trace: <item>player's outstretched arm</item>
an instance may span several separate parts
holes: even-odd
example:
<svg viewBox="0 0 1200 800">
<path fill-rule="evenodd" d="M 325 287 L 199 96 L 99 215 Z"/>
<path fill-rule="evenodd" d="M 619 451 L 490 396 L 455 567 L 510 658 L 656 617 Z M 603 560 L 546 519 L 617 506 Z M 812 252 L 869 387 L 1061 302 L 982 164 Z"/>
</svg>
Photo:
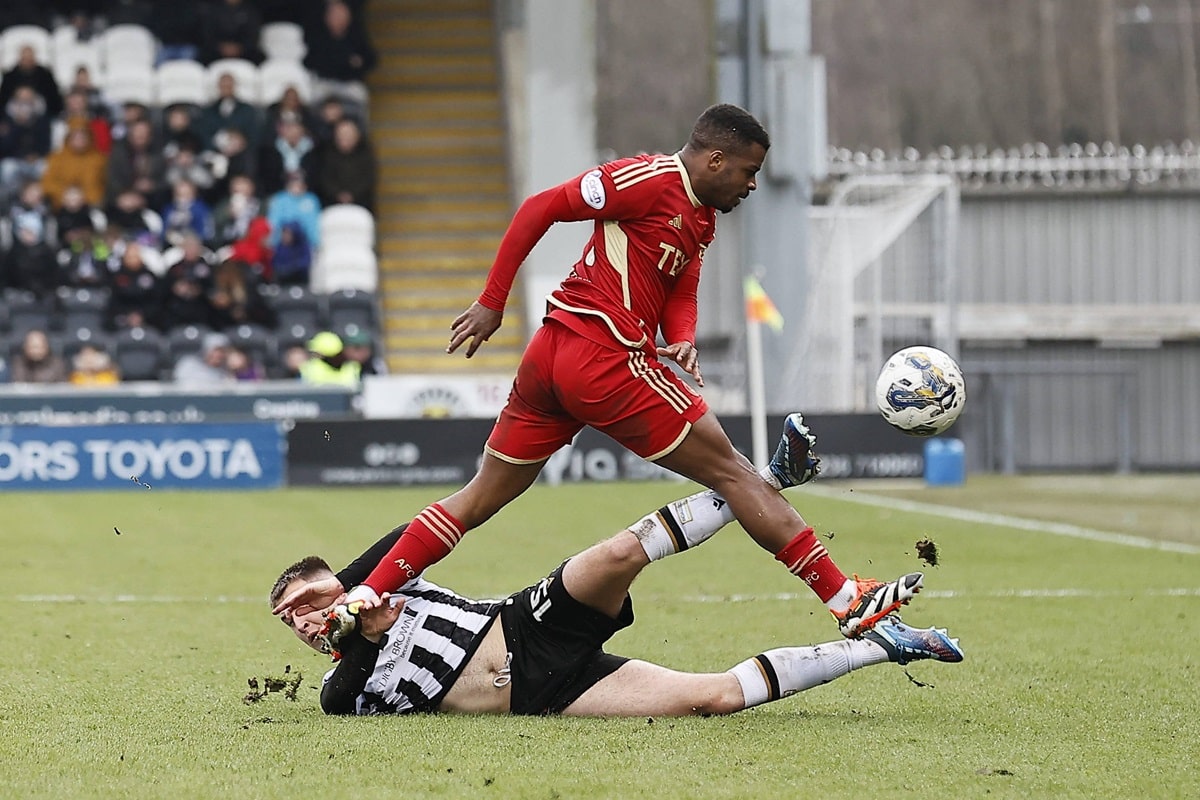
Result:
<svg viewBox="0 0 1200 800">
<path fill-rule="evenodd" d="M 344 593 L 363 582 L 399 539 L 405 526 L 400 526 L 385 534 L 339 573 L 302 584 L 282 598 L 272 611 L 277 615 L 284 614 L 301 615 L 313 610 L 324 609 L 337 602 Z"/>
<path fill-rule="evenodd" d="M 481 345 L 490 339 L 491 335 L 502 325 L 503 313 L 487 307 L 476 301 L 454 320 L 451 328 L 452 334 L 446 352 L 453 353 L 467 340 L 471 340 L 465 352 L 466 358 L 471 358 Z"/>
</svg>

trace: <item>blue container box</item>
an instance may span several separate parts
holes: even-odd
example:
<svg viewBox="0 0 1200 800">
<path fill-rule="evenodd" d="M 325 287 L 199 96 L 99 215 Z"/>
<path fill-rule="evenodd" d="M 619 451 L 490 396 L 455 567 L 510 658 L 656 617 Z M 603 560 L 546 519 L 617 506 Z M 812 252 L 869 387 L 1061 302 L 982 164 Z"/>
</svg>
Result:
<svg viewBox="0 0 1200 800">
<path fill-rule="evenodd" d="M 933 438 L 926 442 L 924 451 L 925 465 L 924 477 L 928 486 L 953 486 L 962 485 L 965 481 L 965 448 L 962 440 L 954 438 Z"/>
</svg>

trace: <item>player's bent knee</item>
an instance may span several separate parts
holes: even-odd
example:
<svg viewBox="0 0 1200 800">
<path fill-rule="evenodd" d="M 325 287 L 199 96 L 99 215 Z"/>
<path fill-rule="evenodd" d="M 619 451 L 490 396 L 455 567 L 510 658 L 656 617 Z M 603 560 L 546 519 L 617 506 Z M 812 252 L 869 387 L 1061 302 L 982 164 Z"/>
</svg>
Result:
<svg viewBox="0 0 1200 800">
<path fill-rule="evenodd" d="M 604 548 L 606 559 L 616 565 L 633 568 L 640 568 L 649 561 L 645 551 L 637 537 L 631 532 L 626 530 L 607 540 L 600 545 Z"/>
</svg>

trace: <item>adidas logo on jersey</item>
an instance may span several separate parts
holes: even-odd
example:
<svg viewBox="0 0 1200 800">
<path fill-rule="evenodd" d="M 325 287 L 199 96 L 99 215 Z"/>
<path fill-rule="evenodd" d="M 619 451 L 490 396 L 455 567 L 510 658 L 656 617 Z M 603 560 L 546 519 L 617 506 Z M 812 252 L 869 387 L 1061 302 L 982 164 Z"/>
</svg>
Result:
<svg viewBox="0 0 1200 800">
<path fill-rule="evenodd" d="M 670 220 L 668 224 L 677 229 L 680 230 L 682 229 L 682 215 L 677 215 Z"/>
</svg>

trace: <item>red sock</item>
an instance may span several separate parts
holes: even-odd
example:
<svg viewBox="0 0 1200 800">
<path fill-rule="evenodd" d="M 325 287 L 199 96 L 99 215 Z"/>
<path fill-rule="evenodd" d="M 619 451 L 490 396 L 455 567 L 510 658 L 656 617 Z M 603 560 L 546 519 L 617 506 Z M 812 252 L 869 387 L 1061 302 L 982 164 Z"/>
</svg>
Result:
<svg viewBox="0 0 1200 800">
<path fill-rule="evenodd" d="M 786 566 L 790 572 L 799 577 L 815 592 L 822 602 L 828 602 L 837 592 L 841 590 L 847 579 L 829 555 L 827 550 L 816 538 L 813 528 L 809 527 L 801 531 L 774 557 Z"/>
<path fill-rule="evenodd" d="M 409 525 L 396 543 L 364 582 L 379 594 L 394 591 L 430 566 L 448 555 L 466 532 L 465 526 L 435 503 L 422 511 Z"/>
</svg>

